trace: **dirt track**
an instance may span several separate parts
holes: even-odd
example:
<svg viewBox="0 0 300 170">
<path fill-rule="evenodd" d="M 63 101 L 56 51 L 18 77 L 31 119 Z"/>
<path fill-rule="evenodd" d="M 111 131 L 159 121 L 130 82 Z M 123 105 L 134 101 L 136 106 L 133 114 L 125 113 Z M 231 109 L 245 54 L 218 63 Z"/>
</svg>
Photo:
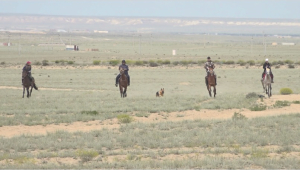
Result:
<svg viewBox="0 0 300 170">
<path fill-rule="evenodd" d="M 161 114 L 155 113 L 152 114 L 148 117 L 134 117 L 136 122 L 150 123 L 170 121 L 194 120 L 201 119 L 207 120 L 214 119 L 231 119 L 234 113 L 238 112 L 244 115 L 248 118 L 262 117 L 267 116 L 273 116 L 287 114 L 300 113 L 300 104 L 292 104 L 286 107 L 273 109 L 269 109 L 262 111 L 251 111 L 247 109 L 240 109 L 218 110 L 206 110 L 208 109 L 198 111 L 194 110 L 190 110 L 182 112 L 160 113 Z M 74 122 L 71 124 L 64 124 L 54 125 L 54 124 L 43 126 L 42 125 L 32 126 L 19 125 L 17 126 L 6 126 L 0 127 L 0 136 L 8 138 L 24 134 L 33 135 L 44 135 L 50 132 L 54 132 L 60 130 L 71 132 L 81 131 L 86 132 L 94 130 L 99 130 L 105 128 L 110 129 L 114 129 L 119 128 L 120 124 L 116 118 L 114 119 L 106 120 L 102 122 L 98 120 L 96 121 L 82 122 Z M 268 106 L 272 106 L 276 101 L 284 101 L 282 100 L 293 101 L 300 100 L 300 95 L 275 95 L 270 99 L 265 99 L 264 104 Z"/>
</svg>

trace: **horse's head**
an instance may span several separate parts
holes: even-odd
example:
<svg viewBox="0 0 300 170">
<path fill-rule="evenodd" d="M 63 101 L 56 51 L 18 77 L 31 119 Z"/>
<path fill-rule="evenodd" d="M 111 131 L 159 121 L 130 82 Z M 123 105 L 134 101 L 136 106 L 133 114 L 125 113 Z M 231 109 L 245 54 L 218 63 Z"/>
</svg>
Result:
<svg viewBox="0 0 300 170">
<path fill-rule="evenodd" d="M 270 74 L 270 69 L 268 68 L 266 68 L 266 74 Z"/>
<path fill-rule="evenodd" d="M 121 68 L 120 71 L 120 75 L 123 75 L 124 73 L 124 69 Z"/>
<path fill-rule="evenodd" d="M 209 67 L 208 69 L 210 74 L 213 75 L 214 73 L 214 71 L 212 67 Z"/>
</svg>

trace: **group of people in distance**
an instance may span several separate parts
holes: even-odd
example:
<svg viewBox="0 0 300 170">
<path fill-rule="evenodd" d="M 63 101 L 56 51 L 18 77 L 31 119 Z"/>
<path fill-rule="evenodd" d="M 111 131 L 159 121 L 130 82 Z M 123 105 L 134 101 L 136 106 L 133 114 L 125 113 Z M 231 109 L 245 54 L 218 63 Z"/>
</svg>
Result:
<svg viewBox="0 0 300 170">
<path fill-rule="evenodd" d="M 205 78 L 206 85 L 208 84 L 207 79 L 209 68 L 213 68 L 214 70 L 215 66 L 213 62 L 212 62 L 210 57 L 207 57 L 207 61 L 204 66 L 205 70 L 206 68 L 207 76 Z M 129 69 L 128 65 L 126 65 L 126 61 L 124 60 L 122 60 L 122 64 L 119 66 L 119 70 L 122 69 L 125 71 L 125 74 L 128 80 L 128 86 L 130 86 L 130 77 L 128 73 Z M 30 80 L 32 81 L 33 78 L 31 72 L 31 63 L 29 60 L 25 65 L 22 70 L 23 72 L 27 72 L 27 74 Z M 268 67 L 270 70 L 271 80 L 273 84 L 273 75 L 271 71 L 271 65 L 268 61 L 268 59 L 266 59 L 264 64 L 263 65 L 264 72 L 262 74 L 262 79 L 264 78 L 265 72 Z M 116 82 L 115 85 L 117 88 L 119 82 L 120 74 L 118 74 L 116 78 Z M 217 86 L 217 81 L 216 76 L 215 74 L 215 82 Z M 22 75 L 22 84 L 23 86 L 23 82 L 24 78 Z"/>
</svg>

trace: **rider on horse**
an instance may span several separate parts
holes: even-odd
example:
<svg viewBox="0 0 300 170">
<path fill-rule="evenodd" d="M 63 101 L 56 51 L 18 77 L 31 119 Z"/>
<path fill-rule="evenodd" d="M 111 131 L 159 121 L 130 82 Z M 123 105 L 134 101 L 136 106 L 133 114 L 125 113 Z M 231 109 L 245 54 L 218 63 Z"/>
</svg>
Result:
<svg viewBox="0 0 300 170">
<path fill-rule="evenodd" d="M 264 64 L 263 65 L 264 72 L 262 74 L 262 81 L 264 79 L 265 71 L 266 73 L 266 68 L 269 68 L 270 69 L 271 83 L 275 83 L 273 81 L 273 75 L 271 71 L 271 66 L 269 62 L 268 63 L 268 59 L 266 59 Z"/>
<path fill-rule="evenodd" d="M 214 63 L 212 62 L 210 57 L 207 57 L 207 62 L 205 64 L 204 68 L 206 69 L 207 75 L 205 78 L 206 85 L 208 85 L 208 82 L 207 77 L 209 74 L 209 69 L 210 67 L 214 69 L 215 67 Z M 214 72 L 215 80 L 216 86 L 217 84 L 216 75 Z"/>
<path fill-rule="evenodd" d="M 121 68 L 125 71 L 124 72 L 128 79 L 128 86 L 130 86 L 130 77 L 128 73 L 129 69 L 128 65 L 126 65 L 126 61 L 124 60 L 122 60 L 122 64 L 119 66 L 119 71 Z M 119 82 L 120 76 L 122 75 L 118 74 L 118 76 L 116 78 L 116 82 L 115 86 L 117 87 Z"/>
<path fill-rule="evenodd" d="M 32 62 L 28 61 L 23 68 L 22 71 L 27 73 L 28 76 L 31 82 L 33 79 L 33 78 L 31 74 L 31 63 Z M 23 86 L 23 82 L 24 78 L 22 75 L 22 84 Z"/>
</svg>

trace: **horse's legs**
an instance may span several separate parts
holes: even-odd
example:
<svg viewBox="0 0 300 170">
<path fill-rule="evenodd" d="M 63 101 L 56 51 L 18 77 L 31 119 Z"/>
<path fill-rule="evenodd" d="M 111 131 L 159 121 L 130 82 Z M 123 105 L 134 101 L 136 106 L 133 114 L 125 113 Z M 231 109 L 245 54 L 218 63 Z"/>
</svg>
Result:
<svg viewBox="0 0 300 170">
<path fill-rule="evenodd" d="M 210 97 L 212 97 L 211 94 L 211 87 L 212 86 L 208 85 L 208 90 Z"/>
<path fill-rule="evenodd" d="M 27 98 L 29 98 L 29 87 L 26 88 L 27 92 Z"/>
<path fill-rule="evenodd" d="M 119 82 L 119 86 L 121 97 L 122 99 L 123 96 L 123 89 L 120 83 Z"/>
<path fill-rule="evenodd" d="M 33 86 L 31 86 L 29 97 L 31 97 L 31 93 L 32 93 Z"/>
<path fill-rule="evenodd" d="M 216 95 L 216 86 L 214 86 L 214 98 Z"/>
<path fill-rule="evenodd" d="M 127 92 L 127 87 L 124 88 L 124 94 L 123 92 L 124 97 L 127 97 L 126 90 Z"/>
<path fill-rule="evenodd" d="M 24 98 L 25 91 L 25 87 L 23 85 L 23 97 L 21 98 Z"/>
</svg>

